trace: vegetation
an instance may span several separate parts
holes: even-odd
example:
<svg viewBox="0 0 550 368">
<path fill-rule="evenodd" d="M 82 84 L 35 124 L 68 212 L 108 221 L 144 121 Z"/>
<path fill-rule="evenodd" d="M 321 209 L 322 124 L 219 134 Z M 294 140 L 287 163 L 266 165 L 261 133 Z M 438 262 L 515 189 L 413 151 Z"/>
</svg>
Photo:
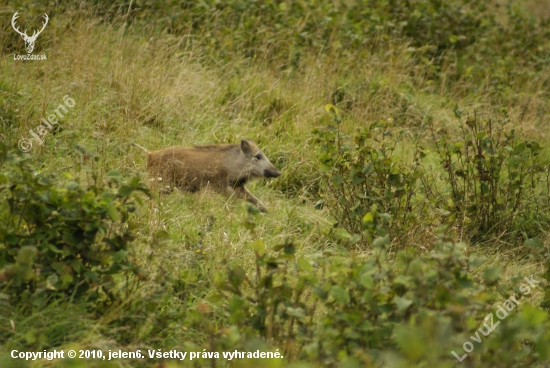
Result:
<svg viewBox="0 0 550 368">
<path fill-rule="evenodd" d="M 0 92 L 0 366 L 63 366 L 360 367 L 466 366 L 470 367 L 547 366 L 550 360 L 550 236 L 550 56 L 550 9 L 543 0 L 492 1 L 455 0 L 267 1 L 70 1 L 60 2 L 9 1 L 0 7 L 3 27 Z M 243 138 L 253 138 L 283 175 L 275 180 L 250 184 L 271 210 L 264 216 L 255 208 L 211 192 L 159 194 L 145 173 L 146 158 L 129 144 L 135 142 L 151 150 L 177 145 L 234 143 Z M 47 54 L 47 61 L 16 61 L 12 55 L 26 54 L 24 43 L 9 22 L 17 9 L 20 23 L 30 31 L 46 12 L 51 20 L 36 41 L 34 54 Z M 70 351 L 101 351 L 105 357 L 28 361 L 12 358 L 12 352 Z M 188 353 L 183 360 L 156 355 L 174 350 Z M 109 351 L 142 354 L 109 360 Z"/>
</svg>

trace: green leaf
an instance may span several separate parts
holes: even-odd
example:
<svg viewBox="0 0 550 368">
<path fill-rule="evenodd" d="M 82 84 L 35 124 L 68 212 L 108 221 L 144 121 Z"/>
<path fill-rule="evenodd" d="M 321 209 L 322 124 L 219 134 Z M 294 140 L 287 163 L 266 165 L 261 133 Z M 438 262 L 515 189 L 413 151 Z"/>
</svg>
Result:
<svg viewBox="0 0 550 368">
<path fill-rule="evenodd" d="M 534 327 L 541 326 L 548 318 L 547 312 L 541 309 L 526 303 L 521 311 L 521 318 L 523 321 L 522 325 L 526 325 L 530 327 Z"/>
<path fill-rule="evenodd" d="M 404 274 L 398 274 L 393 281 L 394 284 L 401 285 L 408 288 L 412 286 L 412 281 L 410 276 L 402 275 Z"/>
<path fill-rule="evenodd" d="M 85 155 L 86 153 L 86 152 L 85 148 L 81 146 L 76 143 L 72 143 L 71 145 L 74 150 L 81 155 Z"/>
<path fill-rule="evenodd" d="M 19 239 L 19 237 L 13 234 L 8 234 L 10 235 L 6 235 L 5 240 L 9 245 L 16 245 L 18 243 Z"/>
<path fill-rule="evenodd" d="M 489 192 L 489 188 L 487 184 L 483 183 L 481 185 L 481 190 L 482 194 L 487 194 Z"/>
<path fill-rule="evenodd" d="M 17 263 L 20 264 L 26 264 L 30 265 L 33 262 L 34 258 L 37 254 L 37 250 L 35 246 L 24 246 L 19 249 L 17 259 Z"/>
<path fill-rule="evenodd" d="M 334 105 L 330 104 L 326 104 L 328 105 L 325 105 L 325 110 L 329 113 L 335 115 L 339 114 L 337 109 Z"/>
<path fill-rule="evenodd" d="M 390 242 L 390 239 L 388 235 L 387 235 L 383 237 L 377 237 L 373 242 L 373 247 L 376 248 L 385 249 L 389 246 Z"/>
<path fill-rule="evenodd" d="M 256 224 L 253 220 L 249 219 L 246 219 L 243 223 L 243 225 L 246 229 L 251 230 L 255 229 L 256 225 Z"/>
<path fill-rule="evenodd" d="M 544 247 L 544 243 L 540 238 L 536 237 L 535 238 L 531 238 L 526 240 L 525 243 L 526 246 L 537 248 L 542 248 Z"/>
<path fill-rule="evenodd" d="M 372 213 L 370 212 L 369 212 L 365 214 L 362 220 L 363 223 L 373 223 L 374 221 L 374 217 Z"/>
<path fill-rule="evenodd" d="M 232 286 L 233 286 L 238 289 L 243 282 L 246 276 L 246 274 L 243 268 L 239 266 L 235 266 L 231 268 L 230 267 L 228 279 Z"/>
<path fill-rule="evenodd" d="M 296 248 L 293 243 L 285 243 L 283 248 L 284 250 L 284 254 L 288 256 L 291 256 L 295 254 L 296 250 Z"/>
<path fill-rule="evenodd" d="M 362 285 L 366 288 L 370 289 L 373 288 L 374 284 L 374 280 L 372 276 L 370 274 L 364 273 L 361 276 L 360 280 L 361 284 Z"/>
<path fill-rule="evenodd" d="M 346 241 L 351 239 L 351 235 L 346 229 L 342 228 L 337 228 L 335 234 L 336 237 L 342 240 L 344 240 Z"/>
<path fill-rule="evenodd" d="M 67 273 L 61 276 L 62 287 L 65 288 L 70 285 L 71 285 L 74 279 L 72 275 Z"/>
<path fill-rule="evenodd" d="M 118 170 L 110 170 L 106 175 L 106 177 L 111 178 L 120 178 L 121 176 L 120 171 Z"/>
<path fill-rule="evenodd" d="M 526 147 L 525 142 L 523 142 L 515 146 L 513 150 L 513 154 L 517 155 L 522 153 L 525 149 Z"/>
<path fill-rule="evenodd" d="M 286 313 L 290 316 L 292 316 L 298 318 L 302 318 L 306 317 L 305 311 L 301 308 L 298 307 L 298 308 L 287 307 L 286 309 Z"/>
<path fill-rule="evenodd" d="M 30 329 L 25 335 L 25 339 L 27 343 L 27 344 L 31 345 L 35 343 L 37 341 L 36 332 L 34 329 Z"/>
<path fill-rule="evenodd" d="M 224 295 L 219 292 L 213 292 L 208 295 L 205 298 L 208 302 L 216 304 L 224 300 Z"/>
<path fill-rule="evenodd" d="M 242 311 L 243 305 L 244 307 L 244 299 L 238 296 L 239 295 L 234 295 L 230 300 L 228 306 L 228 308 L 231 314 Z"/>
<path fill-rule="evenodd" d="M 325 300 L 328 296 L 328 295 L 324 289 L 319 285 L 315 285 L 312 289 L 313 293 L 319 297 L 320 299 Z"/>
<path fill-rule="evenodd" d="M 77 182 L 71 181 L 69 182 L 67 182 L 65 186 L 67 189 L 73 191 L 79 188 L 79 184 Z"/>
<path fill-rule="evenodd" d="M 423 337 L 425 334 L 424 330 L 419 327 L 398 325 L 395 329 L 393 335 L 393 339 L 396 341 L 397 345 L 402 351 L 406 358 L 413 362 L 417 361 L 426 354 L 427 351 L 430 351 L 430 346 Z"/>
<path fill-rule="evenodd" d="M 344 180 L 342 176 L 339 174 L 337 174 L 332 177 L 332 178 L 333 183 L 336 185 L 340 185 L 342 184 Z"/>
<path fill-rule="evenodd" d="M 170 234 L 164 230 L 159 230 L 153 234 L 153 243 L 157 245 L 163 244 L 169 241 L 170 238 Z"/>
<path fill-rule="evenodd" d="M 127 257 L 128 253 L 124 250 L 120 250 L 114 254 L 112 258 L 114 262 L 118 262 L 117 263 L 122 261 Z"/>
<path fill-rule="evenodd" d="M 126 185 L 122 185 L 119 189 L 118 191 L 118 195 L 122 196 L 120 197 L 125 197 L 129 196 L 132 192 L 133 191 L 132 188 Z"/>
<path fill-rule="evenodd" d="M 456 103 L 454 108 L 454 110 L 453 108 L 456 117 L 459 119 L 463 112 L 463 110 L 459 109 L 458 105 Z"/>
<path fill-rule="evenodd" d="M 348 293 L 344 288 L 339 285 L 334 285 L 330 290 L 330 294 L 338 304 L 346 304 L 350 302 L 350 297 Z"/>
<path fill-rule="evenodd" d="M 252 215 L 256 215 L 260 214 L 260 212 L 259 208 L 251 204 L 247 203 L 247 212 Z"/>
<path fill-rule="evenodd" d="M 392 301 L 396 306 L 398 310 L 398 311 L 402 312 L 406 310 L 411 304 L 412 306 L 413 301 L 409 299 L 397 296 L 395 296 Z"/>
<path fill-rule="evenodd" d="M 312 272 L 313 270 L 313 268 L 309 261 L 305 259 L 301 258 L 297 262 L 300 269 L 308 272 Z"/>
<path fill-rule="evenodd" d="M 485 270 L 483 274 L 483 278 L 486 283 L 490 285 L 491 284 L 493 284 L 499 280 L 501 272 L 503 270 L 501 266 L 497 265 L 493 266 L 491 266 L 486 269 Z"/>
<path fill-rule="evenodd" d="M 256 253 L 261 256 L 262 255 L 265 253 L 265 245 L 263 240 L 261 239 L 256 239 L 251 245 L 251 249 Z"/>
<path fill-rule="evenodd" d="M 59 280 L 58 276 L 55 274 L 51 274 L 46 280 L 46 288 L 49 290 L 57 290 L 56 285 Z"/>
<path fill-rule="evenodd" d="M 108 208 L 107 213 L 111 219 L 113 221 L 117 221 L 119 218 L 119 214 L 115 206 L 113 205 Z"/>
<path fill-rule="evenodd" d="M 54 252 L 55 253 L 62 253 L 62 251 L 57 248 L 54 244 L 49 244 L 48 246 L 50 250 Z"/>
<path fill-rule="evenodd" d="M 364 167 L 362 171 L 363 174 L 368 175 L 373 172 L 374 168 L 374 167 L 373 163 L 369 162 Z"/>
<path fill-rule="evenodd" d="M 471 256 L 469 259 L 469 266 L 473 269 L 474 269 L 480 266 L 486 261 L 487 257 L 479 257 Z"/>
</svg>

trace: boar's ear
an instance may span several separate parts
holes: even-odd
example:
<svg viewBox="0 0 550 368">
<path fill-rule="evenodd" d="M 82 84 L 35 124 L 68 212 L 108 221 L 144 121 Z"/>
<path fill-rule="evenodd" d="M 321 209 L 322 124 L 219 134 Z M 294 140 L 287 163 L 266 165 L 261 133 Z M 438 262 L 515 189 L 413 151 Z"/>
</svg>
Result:
<svg viewBox="0 0 550 368">
<path fill-rule="evenodd" d="M 254 152 L 252 152 L 252 148 L 249 142 L 245 140 L 241 140 L 241 149 L 245 155 L 250 155 Z"/>
</svg>

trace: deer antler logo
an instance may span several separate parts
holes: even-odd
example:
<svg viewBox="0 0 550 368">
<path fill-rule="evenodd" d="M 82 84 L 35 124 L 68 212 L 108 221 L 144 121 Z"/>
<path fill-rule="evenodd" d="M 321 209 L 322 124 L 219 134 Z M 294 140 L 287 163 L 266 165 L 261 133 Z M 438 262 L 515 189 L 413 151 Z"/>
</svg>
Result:
<svg viewBox="0 0 550 368">
<path fill-rule="evenodd" d="M 27 29 L 23 32 L 19 31 L 19 29 L 15 23 L 18 16 L 18 11 L 13 15 L 11 23 L 13 28 L 23 39 L 25 43 L 26 50 L 28 54 L 32 53 L 35 45 L 35 42 L 37 38 L 47 25 L 49 19 L 47 14 L 44 14 L 45 21 L 40 31 L 35 30 L 31 36 L 26 35 Z"/>
</svg>

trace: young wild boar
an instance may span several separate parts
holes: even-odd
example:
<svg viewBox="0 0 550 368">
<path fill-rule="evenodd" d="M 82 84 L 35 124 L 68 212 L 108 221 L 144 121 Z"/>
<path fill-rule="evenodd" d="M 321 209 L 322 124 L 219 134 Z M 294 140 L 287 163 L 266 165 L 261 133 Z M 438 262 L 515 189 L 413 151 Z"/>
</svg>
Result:
<svg viewBox="0 0 550 368">
<path fill-rule="evenodd" d="M 161 178 L 163 185 L 168 185 L 172 188 L 176 187 L 185 191 L 194 192 L 204 187 L 209 186 L 220 192 L 229 195 L 234 195 L 250 202 L 255 205 L 263 212 L 267 212 L 265 206 L 243 186 L 251 179 L 260 178 L 276 178 L 281 174 L 263 153 L 252 141 L 243 140 L 238 144 L 198 146 L 190 147 L 171 147 L 166 149 L 150 152 L 144 148 L 134 143 L 131 143 L 148 154 L 147 169 L 152 178 Z"/>
</svg>

